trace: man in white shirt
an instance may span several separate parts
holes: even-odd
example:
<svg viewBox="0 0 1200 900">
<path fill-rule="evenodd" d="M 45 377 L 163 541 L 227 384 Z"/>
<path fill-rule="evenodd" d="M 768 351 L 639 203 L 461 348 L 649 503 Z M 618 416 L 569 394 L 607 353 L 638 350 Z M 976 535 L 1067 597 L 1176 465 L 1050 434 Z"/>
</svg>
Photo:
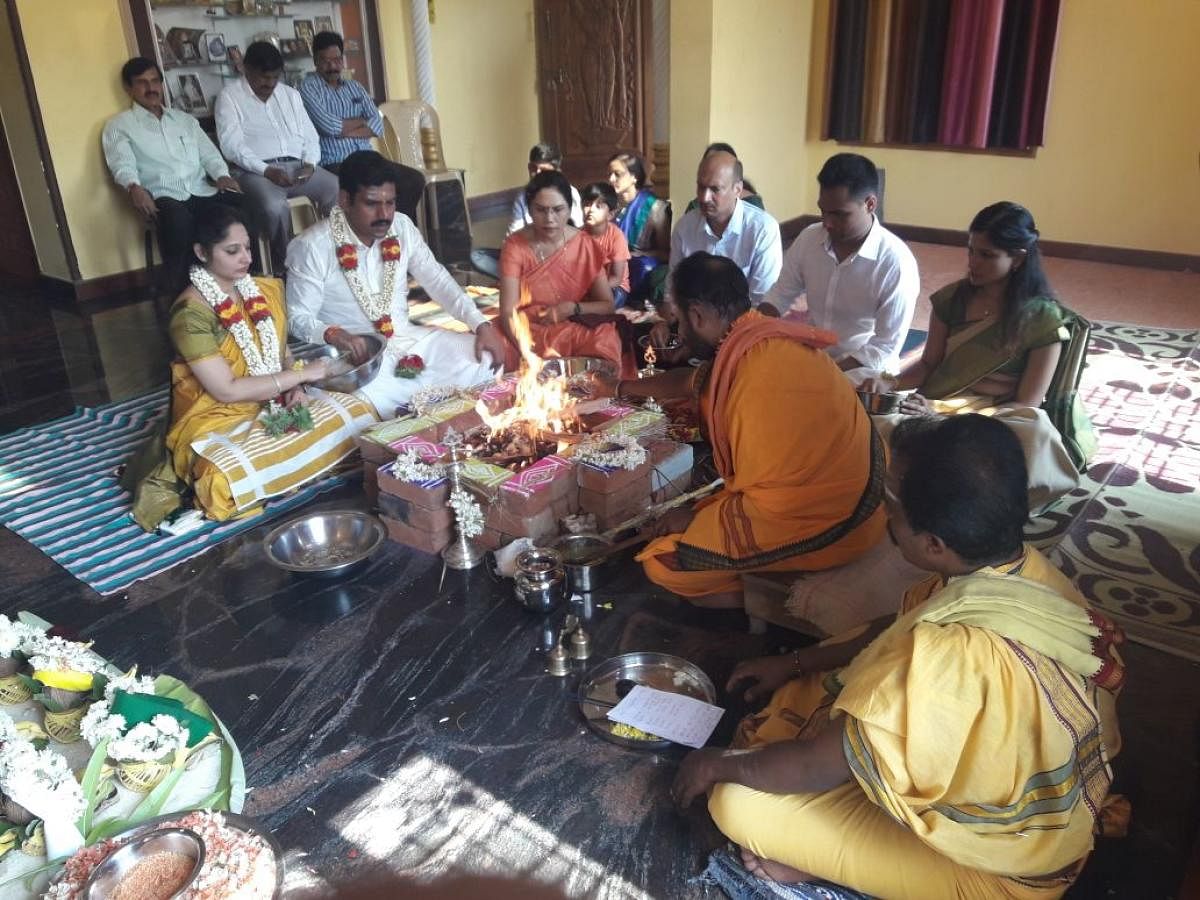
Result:
<svg viewBox="0 0 1200 900">
<path fill-rule="evenodd" d="M 365 357 L 366 343 L 361 336 L 373 332 L 391 337 L 379 375 L 359 392 L 383 418 L 391 418 L 418 388 L 433 386 L 469 387 L 488 380 L 504 361 L 505 342 L 497 327 L 490 323 L 433 255 L 409 217 L 395 211 L 397 174 L 394 165 L 374 151 L 355 151 L 344 160 L 340 169 L 338 203 L 329 218 L 311 227 L 289 245 L 287 297 L 289 331 L 293 337 L 313 343 L 329 343 L 358 361 Z M 408 321 L 407 282 L 413 276 L 435 302 L 470 329 L 474 335 L 415 325 Z M 420 356 L 423 368 L 414 378 L 395 374 L 400 360 L 408 355 Z"/>
<path fill-rule="evenodd" d="M 685 213 L 673 229 L 669 265 L 672 271 L 679 262 L 696 252 L 703 251 L 733 260 L 744 273 L 749 283 L 752 306 L 757 306 L 778 278 L 781 262 L 781 238 L 778 223 L 771 215 L 739 199 L 743 184 L 742 164 L 734 155 L 725 151 L 714 151 L 703 156 L 697 174 L 697 208 Z"/>
<path fill-rule="evenodd" d="M 829 158 L 818 175 L 820 188 L 818 204 L 823 219 L 802 231 L 785 254 L 781 274 L 760 309 L 765 312 L 787 313 L 800 293 L 806 296 L 809 324 L 836 333 L 839 342 L 828 350 L 843 371 L 859 370 L 856 380 L 874 373 L 897 372 L 900 352 L 910 327 L 920 289 L 917 261 L 905 243 L 879 223 L 874 214 L 878 199 L 879 182 L 877 169 L 870 160 L 858 154 L 842 153 Z"/>
<path fill-rule="evenodd" d="M 205 204 L 220 203 L 242 209 L 244 199 L 223 158 L 191 114 L 165 107 L 162 72 L 151 59 L 135 57 L 121 67 L 122 85 L 132 101 L 131 108 L 109 119 L 103 130 L 102 145 L 106 162 L 115 182 L 126 191 L 135 210 L 157 226 L 159 246 L 166 270 L 172 280 L 180 280 L 191 257 L 193 217 Z"/>
<path fill-rule="evenodd" d="M 250 44 L 244 55 L 244 78 L 230 83 L 221 92 L 214 106 L 219 145 L 226 158 L 236 167 L 235 176 L 269 240 L 273 263 L 277 269 L 284 259 L 292 228 L 288 198 L 307 196 L 324 217 L 337 199 L 338 184 L 335 176 L 316 165 L 321 155 L 319 138 L 298 91 L 279 82 L 283 72 L 283 57 L 272 44 L 261 41 Z"/>
</svg>

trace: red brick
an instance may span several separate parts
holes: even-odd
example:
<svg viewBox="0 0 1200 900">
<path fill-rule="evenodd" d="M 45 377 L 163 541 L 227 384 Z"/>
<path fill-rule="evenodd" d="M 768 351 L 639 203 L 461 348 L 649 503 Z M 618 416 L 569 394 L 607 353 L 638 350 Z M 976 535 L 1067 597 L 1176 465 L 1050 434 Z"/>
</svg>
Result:
<svg viewBox="0 0 1200 900">
<path fill-rule="evenodd" d="M 649 504 L 648 493 L 603 494 L 580 489 L 580 506 L 583 511 L 595 514 L 603 530 L 645 511 Z"/>
<path fill-rule="evenodd" d="M 458 414 L 445 421 L 438 424 L 436 429 L 437 439 L 440 442 L 451 428 L 461 436 L 470 430 L 481 425 L 482 420 L 478 413 L 473 410 L 469 410 Z"/>
<path fill-rule="evenodd" d="M 381 516 L 391 540 L 427 553 L 438 553 L 452 540 L 453 534 L 449 529 L 433 531 L 418 529 L 399 521 L 386 516 Z"/>
<path fill-rule="evenodd" d="M 409 501 L 391 494 L 382 493 L 378 504 L 382 514 L 421 530 L 434 531 L 452 528 L 454 524 L 453 511 L 447 506 L 432 508 L 414 505 Z"/>
<path fill-rule="evenodd" d="M 640 480 L 645 482 L 648 494 L 651 465 L 647 462 L 633 470 L 617 469 L 609 471 L 581 463 L 577 467 L 577 482 L 580 488 L 599 493 L 610 493 L 622 490 L 629 485 Z"/>
<path fill-rule="evenodd" d="M 556 516 L 551 508 L 547 507 L 535 516 L 516 516 L 506 511 L 500 505 L 491 505 L 486 512 L 486 527 L 499 532 L 503 535 L 515 537 L 520 536 L 530 537 L 536 539 L 556 534 L 558 529 Z"/>
<path fill-rule="evenodd" d="M 424 487 L 395 478 L 384 469 L 380 469 L 376 475 L 380 491 L 406 500 L 414 505 L 430 509 L 444 507 L 448 500 L 449 492 L 448 480 L 433 487 Z"/>
<path fill-rule="evenodd" d="M 378 464 L 388 463 L 396 459 L 396 454 L 387 447 L 357 435 L 354 440 L 361 453 L 363 460 Z"/>
<path fill-rule="evenodd" d="M 475 543 L 486 550 L 495 550 L 511 541 L 504 535 L 493 529 L 485 527 L 482 533 L 473 539 Z"/>
</svg>

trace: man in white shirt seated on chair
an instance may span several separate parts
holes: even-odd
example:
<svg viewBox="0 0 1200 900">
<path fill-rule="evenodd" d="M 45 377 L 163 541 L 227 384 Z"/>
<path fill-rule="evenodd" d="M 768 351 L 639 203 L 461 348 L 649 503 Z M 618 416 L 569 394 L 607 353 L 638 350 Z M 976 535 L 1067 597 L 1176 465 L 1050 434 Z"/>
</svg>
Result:
<svg viewBox="0 0 1200 900">
<path fill-rule="evenodd" d="M 287 303 L 290 335 L 311 343 L 328 343 L 359 362 L 366 358 L 367 343 L 361 335 L 375 333 L 391 339 L 378 376 L 358 393 L 371 403 L 381 418 L 393 418 L 397 406 L 408 402 L 415 390 L 431 386 L 468 387 L 487 381 L 503 363 L 505 340 L 434 257 L 410 218 L 396 211 L 396 166 L 374 151 L 357 151 L 346 158 L 340 168 L 338 202 L 328 219 L 311 227 L 289 245 L 287 260 Z M 409 323 L 408 317 L 408 277 L 414 277 L 435 302 L 474 333 L 467 334 Z M 412 354 L 420 357 L 424 367 L 415 378 L 396 375 L 399 360 Z"/>
<path fill-rule="evenodd" d="M 878 201 L 879 181 L 877 169 L 869 159 L 857 154 L 839 153 L 829 159 L 818 174 L 821 221 L 805 228 L 784 254 L 781 274 L 759 310 L 769 314 L 787 314 L 800 294 L 806 295 L 808 323 L 836 334 L 839 342 L 827 350 L 854 381 L 883 372 L 898 372 L 900 354 L 912 320 L 920 288 L 917 262 L 906 244 L 878 221 L 874 214 Z"/>
<path fill-rule="evenodd" d="M 699 251 L 728 258 L 735 262 L 747 278 L 752 306 L 758 306 L 779 275 L 782 251 L 778 222 L 766 212 L 739 199 L 743 186 L 742 164 L 734 154 L 721 150 L 706 153 L 699 165 L 696 184 L 697 208 L 685 213 L 677 223 L 672 233 L 669 266 L 672 271 L 684 259 Z"/>
<path fill-rule="evenodd" d="M 324 217 L 336 201 L 338 188 L 337 177 L 316 165 L 321 155 L 319 138 L 298 91 L 280 82 L 283 72 L 283 57 L 271 43 L 259 41 L 247 47 L 244 57 L 244 77 L 225 86 L 215 104 L 216 129 L 222 153 L 235 167 L 235 176 L 269 241 L 274 269 L 280 271 L 292 231 L 289 198 L 307 196 Z"/>
</svg>

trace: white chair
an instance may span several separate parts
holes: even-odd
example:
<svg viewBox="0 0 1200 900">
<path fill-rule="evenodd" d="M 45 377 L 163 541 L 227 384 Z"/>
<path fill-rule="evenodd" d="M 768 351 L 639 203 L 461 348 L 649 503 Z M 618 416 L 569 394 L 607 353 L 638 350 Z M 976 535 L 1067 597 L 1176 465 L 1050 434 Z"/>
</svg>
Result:
<svg viewBox="0 0 1200 900">
<path fill-rule="evenodd" d="M 451 169 L 445 166 L 438 114 L 433 107 L 419 100 L 385 101 L 379 108 L 385 122 L 383 141 L 388 157 L 421 172 L 425 176 L 424 209 L 420 217 L 428 222 L 419 222 L 427 239 L 440 236 L 441 223 L 437 197 L 437 184 L 447 182 L 457 182 L 462 200 L 464 222 L 469 235 L 471 227 L 466 201 L 465 174 L 462 169 Z"/>
</svg>

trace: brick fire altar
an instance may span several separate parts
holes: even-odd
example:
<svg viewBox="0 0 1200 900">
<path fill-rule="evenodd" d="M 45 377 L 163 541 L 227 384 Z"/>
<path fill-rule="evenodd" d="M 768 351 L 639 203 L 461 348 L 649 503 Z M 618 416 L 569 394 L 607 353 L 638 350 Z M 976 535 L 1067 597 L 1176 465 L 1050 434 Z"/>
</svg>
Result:
<svg viewBox="0 0 1200 900">
<path fill-rule="evenodd" d="M 676 497 L 690 487 L 693 457 L 691 446 L 665 439 L 667 421 L 662 413 L 609 401 L 568 402 L 572 433 L 555 442 L 551 452 L 504 464 L 475 457 L 465 464 L 463 475 L 485 512 L 484 533 L 474 540 L 491 550 L 524 536 L 540 541 L 559 534 L 563 517 L 581 512 L 594 514 L 599 530 L 606 530 L 644 511 L 649 505 Z M 452 433 L 461 437 L 488 430 L 485 417 L 495 423 L 520 400 L 519 378 L 512 376 L 421 408 L 417 414 L 375 425 L 358 436 L 369 493 L 373 493 L 391 539 L 426 552 L 439 552 L 453 538 L 454 518 L 448 503 L 448 481 L 443 474 L 420 481 L 406 480 L 397 469 L 398 456 L 435 464 L 448 455 L 444 440 Z M 646 449 L 645 460 L 633 469 L 606 467 L 580 459 L 582 446 L 603 447 L 618 439 L 634 438 Z"/>
</svg>

